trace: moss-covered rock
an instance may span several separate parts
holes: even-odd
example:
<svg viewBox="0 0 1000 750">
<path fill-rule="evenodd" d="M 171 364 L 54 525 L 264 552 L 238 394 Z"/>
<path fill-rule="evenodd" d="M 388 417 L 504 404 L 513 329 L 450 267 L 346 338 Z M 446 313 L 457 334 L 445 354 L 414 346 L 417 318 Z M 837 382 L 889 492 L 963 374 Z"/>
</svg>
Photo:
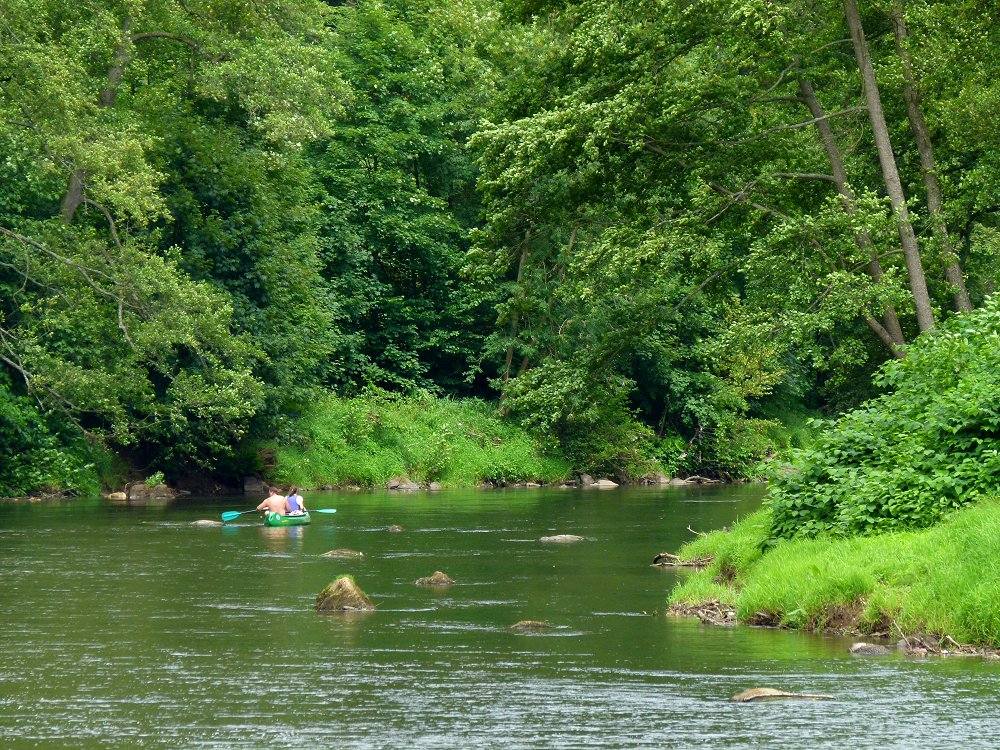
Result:
<svg viewBox="0 0 1000 750">
<path fill-rule="evenodd" d="M 352 611 L 374 611 L 375 606 L 363 591 L 357 585 L 351 576 L 345 575 L 339 577 L 332 582 L 316 597 L 316 609 L 321 612 Z"/>
<path fill-rule="evenodd" d="M 416 579 L 416 585 L 445 586 L 454 584 L 455 582 L 450 576 L 440 571 L 436 571 L 433 575 Z"/>
</svg>

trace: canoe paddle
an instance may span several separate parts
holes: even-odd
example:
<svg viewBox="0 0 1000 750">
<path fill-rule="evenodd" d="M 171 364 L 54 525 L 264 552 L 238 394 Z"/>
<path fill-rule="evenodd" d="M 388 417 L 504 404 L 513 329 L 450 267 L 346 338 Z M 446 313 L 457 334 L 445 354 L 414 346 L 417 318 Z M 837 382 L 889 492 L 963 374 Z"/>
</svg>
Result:
<svg viewBox="0 0 1000 750">
<path fill-rule="evenodd" d="M 260 512 L 256 509 L 252 510 L 244 511 L 241 512 L 237 511 L 226 511 L 221 514 L 221 518 L 223 522 L 227 522 L 233 520 L 242 515 L 251 513 L 255 513 Z"/>
<path fill-rule="evenodd" d="M 314 509 L 315 510 L 306 511 L 312 513 L 329 514 L 333 514 L 338 511 L 335 509 Z"/>
</svg>

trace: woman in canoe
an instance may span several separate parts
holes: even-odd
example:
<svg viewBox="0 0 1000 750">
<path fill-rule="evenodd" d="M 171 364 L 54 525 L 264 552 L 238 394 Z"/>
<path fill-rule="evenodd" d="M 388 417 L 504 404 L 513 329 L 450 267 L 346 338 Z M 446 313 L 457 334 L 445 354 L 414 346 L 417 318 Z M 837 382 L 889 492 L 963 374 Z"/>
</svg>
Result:
<svg viewBox="0 0 1000 750">
<path fill-rule="evenodd" d="M 305 514 L 306 510 L 302 496 L 298 494 L 298 489 L 296 486 L 292 486 L 287 497 L 285 498 L 289 509 L 288 515 L 300 515 Z"/>
</svg>

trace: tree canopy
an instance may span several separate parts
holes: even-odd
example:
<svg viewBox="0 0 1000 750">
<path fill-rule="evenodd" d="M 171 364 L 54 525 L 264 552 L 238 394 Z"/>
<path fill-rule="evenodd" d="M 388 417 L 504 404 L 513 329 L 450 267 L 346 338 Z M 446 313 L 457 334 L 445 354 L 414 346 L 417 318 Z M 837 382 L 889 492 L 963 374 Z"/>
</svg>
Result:
<svg viewBox="0 0 1000 750">
<path fill-rule="evenodd" d="M 173 469 L 240 465 L 239 447 L 259 439 L 294 439 L 296 419 L 327 390 L 348 396 L 369 387 L 493 398 L 503 413 L 543 435 L 579 469 L 635 476 L 653 467 L 733 477 L 754 474 L 759 461 L 780 447 L 774 419 L 791 406 L 836 414 L 893 384 L 868 379 L 885 361 L 906 359 L 914 341 L 981 306 L 996 289 L 1000 256 L 1000 138 L 990 119 L 1000 100 L 998 10 L 972 0 L 779 0 L 655 0 L 396 0 L 240 2 L 229 0 L 4 0 L 0 12 L 0 434 L 10 453 L 80 456 L 80 445 L 105 444 L 139 466 Z M 18 487 L 69 484 L 70 466 L 27 475 L 26 463 L 5 480 Z"/>
</svg>

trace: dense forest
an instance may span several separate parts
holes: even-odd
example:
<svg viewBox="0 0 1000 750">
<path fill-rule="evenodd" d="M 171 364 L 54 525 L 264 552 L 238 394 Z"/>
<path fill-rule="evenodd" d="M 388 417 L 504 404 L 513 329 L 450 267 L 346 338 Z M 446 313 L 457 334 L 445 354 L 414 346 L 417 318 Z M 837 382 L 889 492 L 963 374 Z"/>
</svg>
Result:
<svg viewBox="0 0 1000 750">
<path fill-rule="evenodd" d="M 474 419 L 518 426 L 567 468 L 633 478 L 649 470 L 734 478 L 755 475 L 808 416 L 836 417 L 948 361 L 949 344 L 988 332 L 976 351 L 995 349 L 995 316 L 988 300 L 1000 277 L 1000 133 L 991 119 L 1000 108 L 1000 7 L 976 0 L 686 0 L 354 0 L 0 0 L 0 495 L 63 489 L 88 493 L 122 471 L 240 475 L 261 471 L 261 446 L 302 446 L 323 405 L 367 419 L 373 412 L 349 404 L 472 400 Z M 848 419 L 840 428 L 892 432 L 892 402 L 877 429 Z M 993 387 L 981 386 L 975 408 L 991 409 Z M 917 380 L 926 395 L 938 389 L 940 374 Z M 878 527 L 861 509 L 851 523 Z M 815 531 L 834 523 L 818 512 Z"/>
</svg>

